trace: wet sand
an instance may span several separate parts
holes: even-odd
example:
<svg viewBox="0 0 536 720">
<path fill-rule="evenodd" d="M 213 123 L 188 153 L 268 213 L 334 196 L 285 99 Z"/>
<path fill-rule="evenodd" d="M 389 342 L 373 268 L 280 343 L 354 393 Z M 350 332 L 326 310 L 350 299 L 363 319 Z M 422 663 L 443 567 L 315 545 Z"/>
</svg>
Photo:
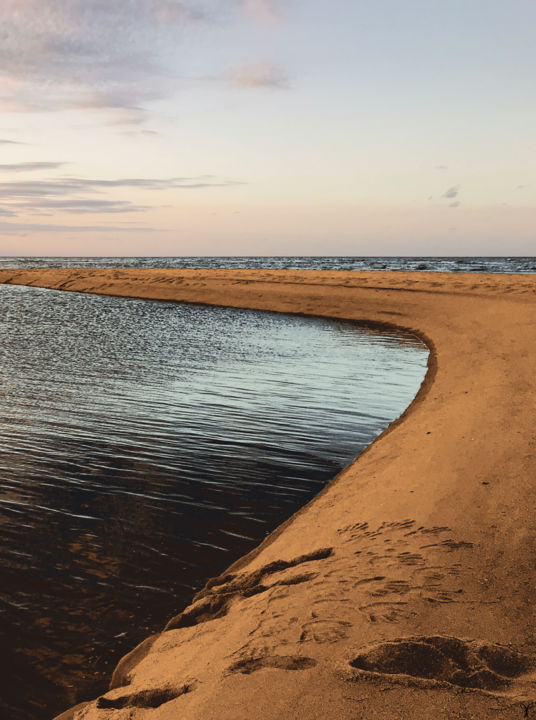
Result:
<svg viewBox="0 0 536 720">
<path fill-rule="evenodd" d="M 412 718 L 536 718 L 536 661 L 534 603 L 536 572 L 535 426 L 536 414 L 536 276 L 384 272 L 172 270 L 44 270 L 0 271 L 0 281 L 66 290 L 254 308 L 341 318 L 408 329 L 421 336 L 431 349 L 429 372 L 414 403 L 363 454 L 310 503 L 198 595 L 189 606 L 169 622 L 166 631 L 147 640 L 117 666 L 109 693 L 60 716 L 62 720 L 185 719 L 191 720 Z"/>
</svg>

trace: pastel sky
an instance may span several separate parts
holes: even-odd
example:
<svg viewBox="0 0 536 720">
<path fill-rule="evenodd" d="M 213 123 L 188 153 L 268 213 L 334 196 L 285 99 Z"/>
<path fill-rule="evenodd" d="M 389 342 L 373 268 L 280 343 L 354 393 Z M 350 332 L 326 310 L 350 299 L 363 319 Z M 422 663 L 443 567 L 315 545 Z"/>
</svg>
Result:
<svg viewBox="0 0 536 720">
<path fill-rule="evenodd" d="M 536 2 L 530 0 L 85 0 L 2 0 L 0 6 L 0 255 L 532 255 L 536 254 Z"/>
</svg>

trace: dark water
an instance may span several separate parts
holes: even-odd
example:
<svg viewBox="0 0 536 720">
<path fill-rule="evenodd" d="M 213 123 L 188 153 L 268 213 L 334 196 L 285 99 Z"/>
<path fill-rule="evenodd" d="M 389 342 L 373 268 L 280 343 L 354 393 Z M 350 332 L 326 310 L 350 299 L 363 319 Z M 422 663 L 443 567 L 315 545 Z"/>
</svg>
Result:
<svg viewBox="0 0 536 720">
<path fill-rule="evenodd" d="M 0 718 L 7 720 L 47 720 L 70 705 L 104 691 L 114 665 L 123 654 L 181 610 L 209 576 L 219 573 L 313 496 L 411 402 L 424 375 L 428 351 L 412 337 L 380 335 L 344 323 L 247 311 L 104 297 L 0 285 L 0 533 L 0 639 L 2 667 L 0 678 Z"/>
<path fill-rule="evenodd" d="M 321 270 L 383 270 L 498 273 L 536 273 L 536 257 L 334 257 L 327 257 L 144 257 L 40 258 L 36 257 L 0 258 L 0 268 L 59 267 L 137 267 L 234 268 L 313 269 Z"/>
</svg>

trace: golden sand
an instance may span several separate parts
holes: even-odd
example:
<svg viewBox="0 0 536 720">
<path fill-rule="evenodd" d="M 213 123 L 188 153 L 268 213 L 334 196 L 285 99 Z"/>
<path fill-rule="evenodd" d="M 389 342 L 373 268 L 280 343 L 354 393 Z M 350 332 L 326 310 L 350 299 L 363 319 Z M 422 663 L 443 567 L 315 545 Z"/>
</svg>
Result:
<svg viewBox="0 0 536 720">
<path fill-rule="evenodd" d="M 219 578 L 211 581 L 184 611 L 120 662 L 108 694 L 61 715 L 61 720 L 310 720 L 504 718 L 536 717 L 536 652 L 534 615 L 536 575 L 536 276 L 385 272 L 115 269 L 101 270 L 46 270 L 0 272 L 0 282 L 123 296 L 194 302 L 341 318 L 408 329 L 422 337 L 431 350 L 428 374 L 414 403 L 367 450 L 310 503 Z"/>
</svg>

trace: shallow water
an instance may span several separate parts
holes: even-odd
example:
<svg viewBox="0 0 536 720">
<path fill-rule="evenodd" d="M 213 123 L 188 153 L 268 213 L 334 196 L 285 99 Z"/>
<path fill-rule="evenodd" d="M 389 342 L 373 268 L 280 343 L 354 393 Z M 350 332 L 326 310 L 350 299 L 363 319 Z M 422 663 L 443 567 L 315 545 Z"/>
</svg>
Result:
<svg viewBox="0 0 536 720">
<path fill-rule="evenodd" d="M 411 402 L 424 376 L 428 351 L 411 336 L 377 334 L 346 323 L 240 310 L 106 297 L 0 285 L 0 471 L 2 479 L 0 494 L 0 638 L 4 668 L 0 678 L 0 716 L 15 720 L 47 720 L 65 707 L 103 692 L 117 659 L 187 605 L 193 592 L 251 548 L 313 496 Z"/>
</svg>

